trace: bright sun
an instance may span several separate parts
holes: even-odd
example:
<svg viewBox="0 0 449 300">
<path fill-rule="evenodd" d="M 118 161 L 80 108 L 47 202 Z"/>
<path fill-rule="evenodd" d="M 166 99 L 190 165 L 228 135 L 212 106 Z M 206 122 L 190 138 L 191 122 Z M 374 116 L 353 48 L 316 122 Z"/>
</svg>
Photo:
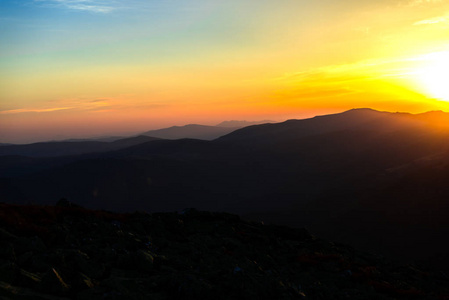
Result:
<svg viewBox="0 0 449 300">
<path fill-rule="evenodd" d="M 425 65 L 417 70 L 416 75 L 418 80 L 425 90 L 428 95 L 432 97 L 436 98 L 440 100 L 449 101 L 449 52 L 439 52 L 437 53 L 433 53 L 425 56 L 425 60 L 427 61 L 426 65 Z"/>
</svg>

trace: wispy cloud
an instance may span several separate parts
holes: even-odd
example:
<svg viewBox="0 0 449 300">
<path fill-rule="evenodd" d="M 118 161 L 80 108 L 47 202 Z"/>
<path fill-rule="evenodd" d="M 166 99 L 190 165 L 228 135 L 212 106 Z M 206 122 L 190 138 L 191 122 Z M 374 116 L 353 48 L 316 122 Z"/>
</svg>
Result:
<svg viewBox="0 0 449 300">
<path fill-rule="evenodd" d="M 47 5 L 52 6 L 61 7 L 72 10 L 84 11 L 96 13 L 101 13 L 105 14 L 114 11 L 117 7 L 115 6 L 113 1 L 99 0 L 40 0 L 34 0 L 35 3 L 39 3 L 43 5 Z"/>
<path fill-rule="evenodd" d="M 389 60 L 385 59 L 373 59 L 346 64 L 325 66 L 309 70 L 285 74 L 282 76 L 275 79 L 275 80 L 286 81 L 320 81 L 324 79 L 330 79 L 340 83 L 343 81 L 355 81 L 378 78 L 381 76 L 388 75 L 392 76 L 397 75 L 399 69 L 399 65 L 405 62 L 416 59 L 414 58 L 401 58 L 399 59 L 393 59 Z M 403 73 L 402 69 L 399 73 Z"/>
<path fill-rule="evenodd" d="M 44 108 L 40 109 L 36 108 L 27 108 L 8 110 L 0 111 L 0 114 L 10 114 L 29 113 L 41 113 L 58 111 L 63 110 L 73 109 L 75 107 L 56 107 L 54 108 Z"/>
<path fill-rule="evenodd" d="M 435 4 L 443 2 L 442 0 L 412 0 L 407 3 L 408 6 L 417 6 L 429 4 Z"/>
<path fill-rule="evenodd" d="M 90 111 L 104 110 L 104 109 L 112 106 L 109 99 L 60 99 L 62 100 L 49 101 L 45 107 L 32 107 L 20 108 L 5 110 L 0 110 L 0 114 L 6 115 L 9 114 L 32 113 L 46 113 L 64 110 Z"/>
<path fill-rule="evenodd" d="M 417 26 L 422 25 L 428 25 L 446 23 L 446 24 L 449 23 L 449 17 L 447 16 L 440 16 L 438 17 L 432 18 L 419 21 L 414 23 L 413 25 Z"/>
<path fill-rule="evenodd" d="M 78 110 L 90 111 L 107 108 L 108 107 L 115 106 L 115 104 L 113 104 L 114 100 L 113 99 L 101 98 L 96 99 L 82 98 L 75 98 L 71 99 L 57 100 L 57 103 L 62 106 L 62 105 L 75 108 Z"/>
<path fill-rule="evenodd" d="M 333 98 L 351 94 L 354 94 L 360 92 L 357 90 L 346 87 L 338 88 L 327 87 L 324 83 L 323 86 L 317 88 L 315 87 L 303 87 L 294 89 L 286 90 L 281 90 L 275 91 L 275 95 L 284 99 L 293 98 L 309 99 L 309 100 L 313 99 L 322 98 Z"/>
<path fill-rule="evenodd" d="M 132 101 L 128 103 L 129 98 L 125 97 L 107 98 L 95 98 L 82 97 L 78 98 L 72 98 L 58 99 L 47 101 L 46 104 L 39 107 L 20 107 L 0 110 L 0 115 L 24 114 L 27 113 L 48 113 L 66 110 L 70 110 L 78 113 L 82 112 L 95 113 L 132 110 L 151 110 L 165 108 L 169 106 L 168 104 L 158 102 L 138 101 Z"/>
</svg>

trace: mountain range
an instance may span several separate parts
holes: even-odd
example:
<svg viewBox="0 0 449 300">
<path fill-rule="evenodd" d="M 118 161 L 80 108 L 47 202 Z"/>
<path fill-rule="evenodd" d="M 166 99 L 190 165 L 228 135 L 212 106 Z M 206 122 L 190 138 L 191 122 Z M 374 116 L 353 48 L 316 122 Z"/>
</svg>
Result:
<svg viewBox="0 0 449 300">
<path fill-rule="evenodd" d="M 255 125 L 238 129 L 213 140 L 185 139 L 169 139 L 141 137 L 125 146 L 121 140 L 115 142 L 113 150 L 99 147 L 96 151 L 53 153 L 32 156 L 26 153 L 40 153 L 24 145 L 15 152 L 0 156 L 0 184 L 3 202 L 52 204 L 62 197 L 89 208 L 123 211 L 179 211 L 189 206 L 204 210 L 233 212 L 250 219 L 308 228 L 313 234 L 409 261 L 417 261 L 436 268 L 449 268 L 449 243 L 445 240 L 449 233 L 449 189 L 446 184 L 449 179 L 449 114 L 441 112 L 417 114 L 380 112 L 370 109 L 355 109 L 341 113 L 273 124 Z M 72 149 L 81 149 L 83 145 L 72 141 Z"/>
<path fill-rule="evenodd" d="M 194 124 L 190 124 L 182 126 L 177 126 L 144 132 L 142 135 L 166 139 L 179 139 L 186 138 L 208 140 L 213 140 L 243 127 L 267 123 L 273 123 L 273 121 L 253 121 L 255 122 L 243 121 L 232 120 L 230 121 L 225 121 L 220 123 L 215 126 L 211 126 Z"/>
<path fill-rule="evenodd" d="M 16 155 L 36 157 L 49 157 L 74 155 L 97 152 L 106 152 L 120 149 L 143 143 L 144 142 L 156 139 L 180 139 L 185 138 L 207 140 L 213 140 L 243 127 L 273 121 L 256 121 L 252 122 L 246 121 L 233 121 L 225 121 L 215 126 L 211 126 L 195 124 L 190 124 L 182 126 L 175 126 L 144 132 L 139 135 L 130 137 L 120 137 L 116 136 L 86 139 L 71 139 L 60 141 L 51 141 L 20 145 L 0 143 L 0 156 L 11 155 Z"/>
</svg>

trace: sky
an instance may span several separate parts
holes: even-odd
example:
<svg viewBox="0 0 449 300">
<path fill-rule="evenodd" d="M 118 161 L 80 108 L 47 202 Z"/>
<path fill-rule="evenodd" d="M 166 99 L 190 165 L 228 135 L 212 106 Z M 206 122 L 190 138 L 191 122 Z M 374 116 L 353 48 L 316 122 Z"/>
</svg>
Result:
<svg viewBox="0 0 449 300">
<path fill-rule="evenodd" d="M 176 0 L 1 0 L 0 5 L 0 143 L 26 143 L 47 140 L 133 134 L 159 128 L 192 123 L 214 125 L 226 120 L 267 120 L 280 121 L 338 112 L 359 107 L 368 107 L 379 110 L 418 113 L 433 110 L 449 111 L 449 1 L 439 0 L 270 0 Z"/>
</svg>

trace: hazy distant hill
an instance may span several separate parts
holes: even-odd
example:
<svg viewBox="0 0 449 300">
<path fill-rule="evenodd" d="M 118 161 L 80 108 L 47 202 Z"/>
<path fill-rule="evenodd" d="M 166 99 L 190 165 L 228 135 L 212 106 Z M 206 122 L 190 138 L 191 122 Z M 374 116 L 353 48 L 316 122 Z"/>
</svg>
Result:
<svg viewBox="0 0 449 300">
<path fill-rule="evenodd" d="M 150 130 L 141 134 L 144 135 L 166 139 L 181 139 L 185 138 L 192 139 L 213 140 L 236 130 L 247 126 L 265 123 L 269 123 L 274 121 L 258 121 L 252 122 L 231 120 L 233 121 L 225 121 L 215 126 L 200 125 L 196 124 L 191 124 L 183 126 L 176 126 L 155 130 Z"/>
<path fill-rule="evenodd" d="M 104 137 L 89 138 L 83 139 L 71 139 L 60 141 L 63 142 L 79 142 L 92 141 L 109 142 L 113 142 L 118 140 L 125 139 L 129 138 L 130 137 L 120 136 L 106 136 Z"/>
<path fill-rule="evenodd" d="M 103 152 L 115 150 L 158 139 L 153 137 L 143 136 L 136 136 L 138 137 L 123 138 L 112 142 L 100 141 L 72 141 L 50 142 L 44 142 L 21 145 L 5 145 L 0 148 L 0 156 L 13 155 L 37 157 L 50 157 L 74 155 L 97 152 Z"/>
<path fill-rule="evenodd" d="M 312 232 L 331 239 L 336 239 L 403 258 L 425 260 L 430 264 L 449 267 L 449 201 L 449 145 L 448 114 L 440 112 L 417 114 L 379 112 L 368 109 L 355 109 L 342 113 L 301 120 L 290 120 L 282 123 L 255 125 L 237 130 L 213 141 L 187 139 L 173 140 L 154 140 L 113 151 L 66 158 L 0 158 L 0 171 L 3 175 L 0 181 L 0 190 L 5 201 L 16 202 L 54 203 L 55 199 L 65 197 L 86 207 L 130 211 L 141 209 L 152 211 L 178 211 L 187 207 L 244 214 L 262 220 L 310 228 Z"/>
<path fill-rule="evenodd" d="M 175 126 L 167 128 L 157 130 L 153 130 L 142 133 L 144 135 L 160 138 L 167 139 L 179 139 L 186 138 L 208 140 L 212 140 L 229 133 L 241 127 L 232 128 L 215 126 L 211 126 L 192 124 L 182 126 Z"/>
</svg>

